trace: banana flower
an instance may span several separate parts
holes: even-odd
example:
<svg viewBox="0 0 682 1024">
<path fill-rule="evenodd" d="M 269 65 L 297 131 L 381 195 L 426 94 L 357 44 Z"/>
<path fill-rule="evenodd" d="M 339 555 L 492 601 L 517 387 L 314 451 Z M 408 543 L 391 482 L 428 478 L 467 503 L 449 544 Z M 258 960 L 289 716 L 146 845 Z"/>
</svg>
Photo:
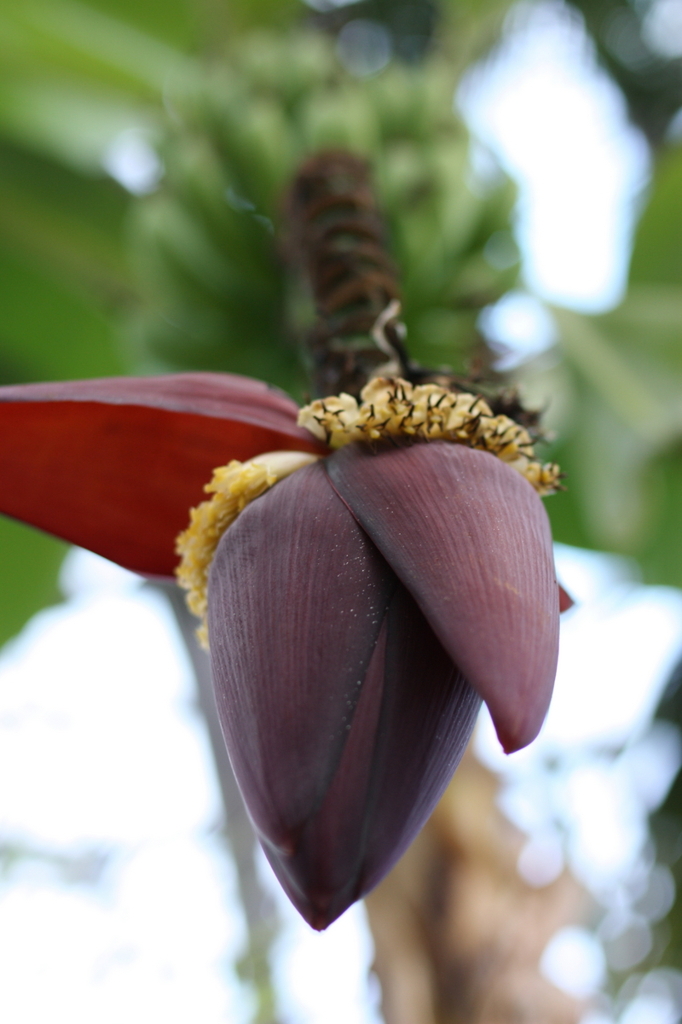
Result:
<svg viewBox="0 0 682 1024">
<path fill-rule="evenodd" d="M 172 579 L 178 562 L 175 544 L 214 469 L 233 460 L 257 466 L 262 453 L 294 453 L 294 469 L 248 504 L 214 543 L 205 602 L 217 707 L 235 775 L 266 855 L 293 904 L 313 927 L 323 929 L 382 878 L 422 827 L 448 782 L 471 734 L 482 698 L 487 703 L 504 749 L 512 752 L 535 738 L 547 710 L 556 669 L 560 592 L 555 578 L 549 524 L 537 491 L 513 461 L 465 444 L 411 437 L 403 416 L 400 436 L 370 431 L 371 444 L 353 440 L 334 451 L 350 398 L 340 395 L 306 429 L 297 424 L 299 409 L 290 398 L 260 382 L 228 374 L 195 374 L 0 387 L 0 511 L 153 578 Z"/>
</svg>

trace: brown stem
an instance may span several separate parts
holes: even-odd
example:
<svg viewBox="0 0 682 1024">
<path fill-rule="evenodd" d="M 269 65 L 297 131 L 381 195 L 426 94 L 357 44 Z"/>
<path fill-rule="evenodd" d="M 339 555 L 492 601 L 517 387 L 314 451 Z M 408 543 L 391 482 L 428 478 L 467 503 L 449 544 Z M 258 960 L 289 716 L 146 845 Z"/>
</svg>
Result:
<svg viewBox="0 0 682 1024">
<path fill-rule="evenodd" d="M 285 199 L 286 230 L 285 256 L 311 291 L 317 318 L 306 339 L 306 352 L 314 394 L 320 397 L 346 392 L 357 397 L 369 378 L 377 376 L 399 376 L 415 384 L 435 383 L 453 390 L 485 393 L 495 413 L 509 414 L 525 427 L 534 427 L 538 416 L 521 408 L 516 395 L 499 394 L 479 378 L 463 378 L 450 372 L 422 367 L 409 357 L 405 343 L 406 329 L 400 319 L 400 291 L 397 269 L 387 250 L 387 233 L 372 187 L 368 162 L 343 150 L 319 153 L 302 164 Z"/>
<path fill-rule="evenodd" d="M 302 165 L 292 185 L 285 205 L 288 226 L 287 257 L 302 273 L 312 291 L 317 320 L 307 340 L 313 387 L 319 396 L 346 392 L 357 396 L 372 375 L 407 376 L 409 361 L 402 342 L 402 326 L 399 322 L 399 290 L 397 270 L 386 249 L 386 231 L 372 190 L 367 162 L 342 150 L 319 153 Z"/>
</svg>

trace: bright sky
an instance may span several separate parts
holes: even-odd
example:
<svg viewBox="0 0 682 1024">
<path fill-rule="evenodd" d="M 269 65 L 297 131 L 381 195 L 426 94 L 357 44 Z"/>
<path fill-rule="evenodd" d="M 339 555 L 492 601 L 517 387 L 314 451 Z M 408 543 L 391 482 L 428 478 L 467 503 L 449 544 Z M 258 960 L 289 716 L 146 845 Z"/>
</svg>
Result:
<svg viewBox="0 0 682 1024">
<path fill-rule="evenodd" d="M 70 603 L 38 617 L 0 657 L 0 847 L 6 869 L 0 880 L 0 1017 L 6 1024 L 131 1022 L 246 1024 L 251 1003 L 232 966 L 244 935 L 231 866 L 215 830 L 221 815 L 204 728 L 194 708 L 189 671 L 166 608 L 132 577 L 85 553 L 75 553 L 66 569 Z M 528 750 L 505 760 L 484 717 L 477 745 L 483 760 L 505 771 L 504 807 L 530 837 L 518 868 L 533 885 L 552 881 L 568 857 L 575 872 L 606 900 L 647 871 L 646 813 L 661 798 L 680 761 L 679 738 L 668 731 L 647 732 L 647 718 L 682 641 L 682 595 L 675 590 L 637 586 L 627 562 L 561 548 L 557 556 L 560 575 L 580 604 L 565 620 L 555 702 L 539 741 Z M 625 123 L 621 100 L 594 66 L 578 31 L 557 18 L 558 5 L 550 4 L 508 44 L 499 60 L 468 82 L 461 101 L 482 138 L 520 183 L 519 229 L 527 286 L 541 298 L 596 309 L 613 303 L 622 292 L 633 201 L 643 185 L 648 160 L 641 139 Z M 361 909 L 356 907 L 322 936 L 312 933 L 289 908 L 262 862 L 263 878 L 276 894 L 284 923 L 275 963 L 283 1024 L 377 1024 L 376 993 L 366 994 L 371 948 Z M 605 947 L 616 957 L 619 937 L 639 927 L 640 952 L 670 893 L 666 872 L 658 877 L 658 904 L 635 920 L 627 900 L 599 937 L 576 928 L 559 934 L 543 959 L 543 970 L 561 986 L 588 995 L 603 979 Z M 647 975 L 617 1024 L 672 1024 L 674 1008 L 669 981 Z M 517 318 L 543 316 L 542 308 L 524 295 L 514 298 Z M 12 846 L 30 854 L 18 862 L 7 858 Z M 606 1010 L 590 1024 L 614 1024 Z M 551 322 L 538 328 L 551 338 Z"/>
<path fill-rule="evenodd" d="M 524 257 L 524 277 L 529 288 L 547 300 L 596 312 L 616 303 L 623 294 L 634 210 L 648 179 L 648 150 L 641 134 L 627 123 L 623 99 L 597 64 L 593 52 L 573 14 L 552 2 L 537 6 L 521 4 L 512 23 L 516 27 L 499 55 L 471 72 L 458 97 L 470 125 L 517 182 L 520 190 L 517 233 Z"/>
<path fill-rule="evenodd" d="M 29 854 L 0 877 L 0 1019 L 7 1024 L 34 1024 L 45 1019 L 72 1024 L 146 1024 L 150 1021 L 246 1024 L 252 1002 L 233 970 L 245 933 L 231 865 L 218 834 L 221 810 L 204 724 L 196 710 L 190 669 L 165 602 L 134 576 L 86 552 L 73 551 L 63 576 L 70 602 L 38 616 L 0 658 L 0 857 L 14 848 Z M 296 1024 L 374 1024 L 376 1019 L 365 987 L 372 949 L 359 905 L 323 936 L 310 931 L 284 897 L 262 858 L 263 881 L 275 893 L 283 923 L 275 964 L 284 1020 Z"/>
</svg>

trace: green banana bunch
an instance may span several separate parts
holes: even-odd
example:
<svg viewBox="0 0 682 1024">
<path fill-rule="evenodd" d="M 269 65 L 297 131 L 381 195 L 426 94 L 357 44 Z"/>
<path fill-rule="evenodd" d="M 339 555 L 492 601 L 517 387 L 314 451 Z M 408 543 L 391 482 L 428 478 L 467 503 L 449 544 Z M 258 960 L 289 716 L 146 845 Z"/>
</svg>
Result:
<svg viewBox="0 0 682 1024">
<path fill-rule="evenodd" d="M 371 161 L 377 194 L 389 230 L 389 248 L 400 270 L 409 349 L 413 357 L 431 366 L 447 364 L 462 372 L 477 338 L 476 321 L 481 307 L 492 302 L 514 284 L 519 269 L 509 227 L 515 192 L 502 174 L 491 186 L 476 181 L 471 168 L 469 134 L 453 107 L 456 78 L 442 56 L 434 55 L 414 67 L 393 62 L 372 78 L 355 78 L 340 64 L 331 41 L 320 33 L 298 32 L 287 37 L 257 33 L 241 38 L 226 60 L 209 69 L 202 80 L 176 89 L 166 100 L 170 114 L 161 152 L 166 175 L 159 191 L 137 202 L 131 234 L 135 262 L 147 301 L 134 326 L 136 342 L 150 369 L 187 367 L 230 370 L 268 379 L 299 395 L 304 385 L 296 354 L 296 328 L 306 321 L 300 296 L 286 276 L 282 242 L 283 195 L 298 166 L 307 156 L 324 149 L 346 149 Z M 507 250 L 503 261 L 495 255 L 501 241 Z"/>
</svg>

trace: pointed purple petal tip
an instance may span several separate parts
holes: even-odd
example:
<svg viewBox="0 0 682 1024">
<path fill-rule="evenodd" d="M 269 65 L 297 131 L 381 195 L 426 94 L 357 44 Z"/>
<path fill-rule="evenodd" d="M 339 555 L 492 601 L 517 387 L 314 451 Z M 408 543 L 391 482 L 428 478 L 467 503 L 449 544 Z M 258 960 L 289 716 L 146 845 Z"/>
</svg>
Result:
<svg viewBox="0 0 682 1024">
<path fill-rule="evenodd" d="M 550 702 L 558 655 L 559 593 L 554 571 L 551 532 L 545 510 L 535 491 L 522 476 L 491 454 L 457 445 L 434 442 L 395 449 L 350 445 L 326 460 L 327 470 L 336 489 L 406 587 L 410 590 L 444 647 L 488 705 L 502 743 L 510 751 L 528 745 L 538 733 Z"/>
</svg>

